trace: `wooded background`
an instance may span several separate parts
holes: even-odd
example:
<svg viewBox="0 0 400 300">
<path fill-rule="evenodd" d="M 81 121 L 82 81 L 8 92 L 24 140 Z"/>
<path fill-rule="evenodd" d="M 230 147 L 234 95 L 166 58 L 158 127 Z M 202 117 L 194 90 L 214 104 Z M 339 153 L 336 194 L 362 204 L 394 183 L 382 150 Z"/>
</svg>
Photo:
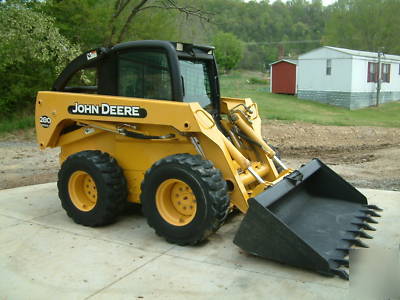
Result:
<svg viewBox="0 0 400 300">
<path fill-rule="evenodd" d="M 101 46 L 109 46 L 123 41 L 149 39 L 160 39 L 214 45 L 220 70 L 225 72 L 237 68 L 262 71 L 267 71 L 268 64 L 283 56 L 294 57 L 311 49 L 324 45 L 371 51 L 381 51 L 392 54 L 400 54 L 400 25 L 397 15 L 400 10 L 400 0 L 338 0 L 335 4 L 325 7 L 320 0 L 292 0 L 285 3 L 278 0 L 271 4 L 267 1 L 215 0 L 56 0 L 37 1 L 16 0 L 2 0 L 0 4 L 0 118 L 24 111 L 32 111 L 35 95 L 38 90 L 49 90 L 53 82 L 66 63 L 84 51 Z"/>
</svg>

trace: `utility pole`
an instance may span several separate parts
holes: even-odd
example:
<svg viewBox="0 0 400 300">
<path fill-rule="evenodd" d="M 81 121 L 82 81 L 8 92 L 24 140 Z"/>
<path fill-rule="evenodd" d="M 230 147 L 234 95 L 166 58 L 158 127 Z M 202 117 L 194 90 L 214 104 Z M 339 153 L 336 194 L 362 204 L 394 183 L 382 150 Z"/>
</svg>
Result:
<svg viewBox="0 0 400 300">
<path fill-rule="evenodd" d="M 374 106 L 378 107 L 379 105 L 380 99 L 381 81 L 381 58 L 383 55 L 383 53 L 380 49 L 378 52 L 378 56 L 377 73 L 377 86 L 376 101 L 376 105 Z"/>
</svg>

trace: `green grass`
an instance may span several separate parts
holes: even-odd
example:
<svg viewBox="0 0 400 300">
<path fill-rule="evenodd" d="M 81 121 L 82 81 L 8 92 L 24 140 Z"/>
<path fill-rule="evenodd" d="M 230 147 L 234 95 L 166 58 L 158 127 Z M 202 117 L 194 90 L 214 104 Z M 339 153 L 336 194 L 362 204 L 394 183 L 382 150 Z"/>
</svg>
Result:
<svg viewBox="0 0 400 300">
<path fill-rule="evenodd" d="M 20 114 L 16 114 L 8 118 L 0 118 L 0 136 L 6 133 L 11 132 L 18 130 L 30 128 L 34 128 L 34 114 L 32 113 L 30 114 L 26 113 L 22 113 Z"/>
<path fill-rule="evenodd" d="M 372 107 L 351 111 L 347 109 L 323 104 L 317 102 L 297 99 L 295 96 L 281 95 L 269 93 L 269 84 L 267 79 L 261 73 L 246 71 L 235 71 L 226 75 L 221 75 L 220 81 L 221 87 L 221 95 L 228 97 L 249 97 L 258 103 L 259 111 L 262 119 L 278 120 L 290 122 L 296 121 L 326 125 L 355 126 L 400 127 L 400 101 L 385 104 L 378 107 Z M 0 136 L 10 132 L 34 127 L 34 114 L 29 109 L 25 112 L 16 114 L 8 118 L 0 117 Z"/>
<path fill-rule="evenodd" d="M 267 82 L 265 78 L 259 73 L 243 71 L 236 71 L 231 74 L 221 76 L 220 80 L 222 96 L 231 97 L 249 97 L 256 101 L 258 105 L 261 117 L 264 119 L 268 119 L 288 121 L 296 121 L 326 125 L 355 126 L 400 127 L 400 101 L 385 104 L 378 107 L 372 107 L 351 111 L 347 109 L 333 106 L 312 101 L 298 99 L 295 96 L 283 95 L 269 93 L 269 84 L 264 84 L 258 83 L 254 78 L 258 78 Z"/>
</svg>

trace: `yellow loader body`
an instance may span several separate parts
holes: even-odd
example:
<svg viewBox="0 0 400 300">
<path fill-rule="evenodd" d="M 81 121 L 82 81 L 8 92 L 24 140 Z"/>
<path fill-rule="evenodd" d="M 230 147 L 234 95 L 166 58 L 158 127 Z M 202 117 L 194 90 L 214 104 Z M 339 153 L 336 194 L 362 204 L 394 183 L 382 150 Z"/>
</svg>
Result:
<svg viewBox="0 0 400 300">
<path fill-rule="evenodd" d="M 36 106 L 36 119 L 46 116 L 52 120 L 49 127 L 44 128 L 40 122 L 36 122 L 37 141 L 41 148 L 52 147 L 61 147 L 60 164 L 72 154 L 85 150 L 100 150 L 108 153 L 116 159 L 122 168 L 127 179 L 129 188 L 128 201 L 135 203 L 140 203 L 140 186 L 146 171 L 157 161 L 169 155 L 181 153 L 199 154 L 190 138 L 197 138 L 207 159 L 213 161 L 231 187 L 230 198 L 233 205 L 245 213 L 248 208 L 247 200 L 263 191 L 265 186 L 260 183 L 248 172 L 239 170 L 240 164 L 234 160 L 226 145 L 225 138 L 216 125 L 211 115 L 196 103 L 183 103 L 146 99 L 96 95 L 53 92 L 38 92 Z M 255 108 L 249 119 L 251 120 L 251 127 L 262 141 L 261 120 L 255 105 L 250 99 L 222 98 L 221 103 L 225 113 L 241 104 Z M 261 176 L 271 183 L 276 182 L 280 177 L 271 159 L 264 153 L 259 151 L 253 154 L 248 159 L 257 157 L 257 161 L 253 162 L 255 170 L 260 170 Z M 137 118 L 130 116 L 117 116 L 117 107 L 136 107 L 146 110 L 146 118 Z M 146 140 L 134 139 L 118 133 L 120 128 L 150 136 L 165 136 L 170 134 L 175 136 L 165 139 L 150 139 Z M 114 107 L 115 115 L 99 115 L 91 114 L 91 107 Z M 63 129 L 73 123 L 81 124 L 81 128 L 61 135 Z M 77 105 L 83 106 L 81 115 L 76 109 Z M 78 114 L 69 114 L 70 107 Z M 263 187 L 257 189 L 259 185 Z"/>
<path fill-rule="evenodd" d="M 41 149 L 60 147 L 60 168 L 57 184 L 62 207 L 75 222 L 87 226 L 100 226 L 114 222 L 129 202 L 140 204 L 149 225 L 169 242 L 181 245 L 196 245 L 218 230 L 230 212 L 236 208 L 245 215 L 233 242 L 249 253 L 330 276 L 337 275 L 348 279 L 348 273 L 341 268 L 348 265 L 347 255 L 352 246 L 366 246 L 359 238 L 371 238 L 364 230 L 375 230 L 367 223 L 373 223 L 379 207 L 368 205 L 367 198 L 320 161 L 316 159 L 296 170 L 287 169 L 275 151 L 263 138 L 261 132 L 261 121 L 256 103 L 249 99 L 220 97 L 217 67 L 213 47 L 160 41 L 136 41 L 116 45 L 110 48 L 98 48 L 84 53 L 69 64 L 56 80 L 51 91 L 42 91 L 37 94 L 35 114 L 37 141 Z"/>
</svg>

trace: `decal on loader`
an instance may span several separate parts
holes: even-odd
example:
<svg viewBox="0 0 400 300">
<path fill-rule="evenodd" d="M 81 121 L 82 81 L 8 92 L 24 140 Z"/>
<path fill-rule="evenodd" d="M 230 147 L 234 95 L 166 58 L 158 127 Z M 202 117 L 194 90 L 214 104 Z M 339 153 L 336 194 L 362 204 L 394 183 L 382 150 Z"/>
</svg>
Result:
<svg viewBox="0 0 400 300">
<path fill-rule="evenodd" d="M 352 246 L 367 246 L 361 239 L 372 238 L 364 230 L 375 230 L 369 223 L 375 223 L 379 208 L 368 203 L 367 198 L 317 158 L 296 170 L 287 168 L 271 145 L 264 140 L 261 133 L 261 121 L 256 104 L 251 99 L 221 97 L 213 47 L 162 41 L 135 41 L 119 44 L 109 48 L 98 48 L 80 55 L 68 65 L 56 80 L 51 91 L 38 92 L 36 104 L 36 123 L 37 141 L 41 148 L 60 147 L 61 168 L 58 174 L 59 199 L 66 212 L 75 222 L 87 226 L 99 226 L 113 223 L 130 202 L 140 204 L 149 225 L 168 242 L 184 246 L 198 244 L 220 228 L 229 213 L 236 209 L 245 215 L 233 242 L 249 253 L 286 264 L 315 271 L 328 276 L 338 275 L 347 280 L 349 274 L 343 268 L 349 264 L 346 258 Z M 96 73 L 96 86 L 90 86 L 70 80 L 76 73 L 88 69 Z"/>
</svg>

